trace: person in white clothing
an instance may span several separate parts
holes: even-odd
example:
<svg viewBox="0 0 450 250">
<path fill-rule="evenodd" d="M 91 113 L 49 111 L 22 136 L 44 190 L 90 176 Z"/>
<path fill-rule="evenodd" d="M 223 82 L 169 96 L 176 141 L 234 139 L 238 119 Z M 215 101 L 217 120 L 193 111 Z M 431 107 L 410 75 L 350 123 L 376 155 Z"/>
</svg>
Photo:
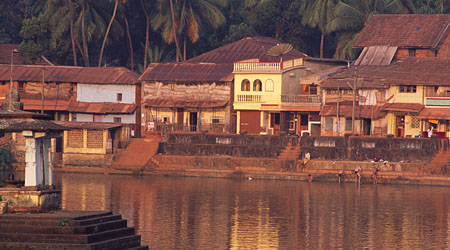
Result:
<svg viewBox="0 0 450 250">
<path fill-rule="evenodd" d="M 427 131 L 428 135 L 428 139 L 429 137 L 430 139 L 433 134 L 433 130 L 435 129 L 431 126 L 430 126 Z"/>
</svg>

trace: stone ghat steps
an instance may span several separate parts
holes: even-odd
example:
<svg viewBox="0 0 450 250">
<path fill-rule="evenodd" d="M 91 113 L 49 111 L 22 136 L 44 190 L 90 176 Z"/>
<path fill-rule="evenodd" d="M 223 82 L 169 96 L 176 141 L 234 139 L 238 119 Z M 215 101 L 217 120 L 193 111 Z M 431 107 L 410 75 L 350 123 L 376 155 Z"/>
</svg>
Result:
<svg viewBox="0 0 450 250">
<path fill-rule="evenodd" d="M 160 136 L 158 135 L 147 134 L 146 138 L 133 138 L 130 143 L 126 149 L 122 151 L 116 156 L 111 168 L 116 169 L 127 169 L 142 170 L 145 166 L 157 152 L 159 146 Z"/>
<path fill-rule="evenodd" d="M 76 212 L 65 211 L 60 213 L 48 214 L 8 214 L 0 215 L 0 249 L 97 249 L 149 249 L 145 246 L 141 246 L 141 239 L 140 235 L 135 235 L 135 229 L 132 227 L 127 227 L 127 221 L 122 219 L 120 215 L 115 215 L 110 212 L 86 212 L 79 214 Z"/>
<path fill-rule="evenodd" d="M 277 158 L 277 159 L 284 160 L 297 160 L 301 149 L 299 144 L 298 144 L 295 146 L 288 145 L 280 154 Z"/>
</svg>

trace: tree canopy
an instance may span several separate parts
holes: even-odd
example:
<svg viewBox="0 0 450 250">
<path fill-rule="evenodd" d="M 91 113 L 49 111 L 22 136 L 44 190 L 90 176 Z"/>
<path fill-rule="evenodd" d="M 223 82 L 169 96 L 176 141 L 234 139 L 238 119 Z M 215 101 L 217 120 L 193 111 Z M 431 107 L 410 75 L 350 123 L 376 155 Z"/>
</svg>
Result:
<svg viewBox="0 0 450 250">
<path fill-rule="evenodd" d="M 20 44 L 19 52 L 30 60 L 44 56 L 55 64 L 91 66 L 96 65 L 123 66 L 142 72 L 149 63 L 164 61 L 183 61 L 202 53 L 249 36 L 266 36 L 273 37 L 284 43 L 290 43 L 297 49 L 309 55 L 340 59 L 354 59 L 359 51 L 352 48 L 352 43 L 373 14 L 409 13 L 422 14 L 439 14 L 450 13 L 450 2 L 446 0 L 1 0 L 0 5 L 0 43 L 13 43 Z"/>
</svg>

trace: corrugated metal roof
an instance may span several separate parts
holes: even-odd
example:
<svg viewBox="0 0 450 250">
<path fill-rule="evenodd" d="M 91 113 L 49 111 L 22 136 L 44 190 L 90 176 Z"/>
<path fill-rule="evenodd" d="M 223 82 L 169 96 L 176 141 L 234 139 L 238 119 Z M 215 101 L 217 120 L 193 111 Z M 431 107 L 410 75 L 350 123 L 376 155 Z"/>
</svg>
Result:
<svg viewBox="0 0 450 250">
<path fill-rule="evenodd" d="M 280 42 L 270 37 L 260 37 L 256 36 L 254 37 L 248 37 L 215 49 L 190 59 L 186 62 L 193 63 L 199 63 L 201 62 L 206 63 L 231 64 L 235 62 L 250 59 L 254 59 L 258 58 L 262 62 L 279 62 L 281 57 L 272 57 L 266 55 L 267 51 L 274 46 L 281 43 Z M 288 60 L 298 58 L 307 58 L 307 55 L 295 49 L 293 49 L 283 56 L 283 60 Z"/>
<path fill-rule="evenodd" d="M 116 103 L 100 102 L 102 103 L 79 102 L 71 100 L 44 100 L 44 110 L 51 111 L 64 111 L 80 113 L 107 114 L 129 114 L 133 113 L 138 106 L 134 104 Z M 24 104 L 24 110 L 41 110 L 42 100 L 40 99 L 20 99 Z"/>
<path fill-rule="evenodd" d="M 122 127 L 122 124 L 118 123 L 108 123 L 104 122 L 100 123 L 94 122 L 83 122 L 65 121 L 55 121 L 53 122 L 59 125 L 71 129 L 97 129 L 101 130 L 106 129 L 117 128 Z"/>
<path fill-rule="evenodd" d="M 181 99 L 174 100 L 170 100 L 159 98 L 155 98 L 153 99 L 149 99 L 144 101 L 144 105 L 150 107 L 155 107 L 178 108 L 206 108 L 225 107 L 228 102 L 228 100 L 179 100 Z"/>
<path fill-rule="evenodd" d="M 389 65 L 391 62 L 398 48 L 399 47 L 383 46 L 372 46 L 368 47 L 365 47 L 354 64 L 355 66 L 372 65 Z"/>
<path fill-rule="evenodd" d="M 358 118 L 362 118 L 379 119 L 385 117 L 385 114 L 384 114 L 379 106 L 360 105 L 356 105 L 355 108 L 355 117 Z M 335 105 L 324 105 L 321 110 L 320 113 L 321 116 L 336 116 L 337 114 L 337 106 Z M 353 105 L 340 105 L 339 110 L 339 116 L 344 117 L 348 117 L 346 118 L 352 117 L 353 107 Z"/>
<path fill-rule="evenodd" d="M 450 108 L 424 108 L 418 115 L 417 117 L 420 119 L 425 119 L 444 120 L 450 120 Z"/>
<path fill-rule="evenodd" d="M 44 72 L 44 76 L 45 82 L 62 82 L 108 84 L 137 84 L 138 82 L 139 75 L 123 67 L 86 67 L 64 66 L 54 66 L 22 65 L 13 65 L 12 77 L 14 81 L 23 81 L 42 82 Z M 9 81 L 11 76 L 10 73 L 11 68 L 10 65 L 0 65 L 0 81 Z"/>
<path fill-rule="evenodd" d="M 417 113 L 421 111 L 424 107 L 425 106 L 419 103 L 385 103 L 381 108 L 381 110 L 386 111 L 395 111 L 412 112 Z"/>
<path fill-rule="evenodd" d="M 371 65 L 355 67 L 350 68 L 331 76 L 322 83 L 321 88 L 326 89 L 336 89 L 338 85 L 342 89 L 349 89 L 348 83 L 353 85 L 355 77 L 355 70 L 358 78 L 357 85 L 358 88 L 369 89 L 369 88 L 376 89 L 385 88 L 391 85 L 425 85 L 450 86 L 450 79 L 449 75 L 450 69 L 450 58 L 442 58 L 430 57 L 424 58 L 410 57 L 395 62 L 385 66 L 375 66 Z"/>
<path fill-rule="evenodd" d="M 175 82 L 179 81 L 184 82 L 218 82 L 233 81 L 233 64 L 198 63 L 152 63 L 139 79 L 146 81 L 171 81 Z"/>
<path fill-rule="evenodd" d="M 436 48 L 441 40 L 446 38 L 448 28 L 450 21 L 450 15 L 440 14 L 385 14 L 383 15 L 374 15 L 360 33 L 353 45 L 355 47 L 382 46 L 394 46 L 408 48 Z"/>
</svg>

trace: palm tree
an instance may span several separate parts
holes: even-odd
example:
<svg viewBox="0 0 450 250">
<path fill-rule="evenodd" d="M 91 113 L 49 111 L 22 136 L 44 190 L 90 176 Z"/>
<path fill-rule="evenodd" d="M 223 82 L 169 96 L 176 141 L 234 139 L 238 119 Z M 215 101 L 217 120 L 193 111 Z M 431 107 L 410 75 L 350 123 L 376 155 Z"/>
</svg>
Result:
<svg viewBox="0 0 450 250">
<path fill-rule="evenodd" d="M 196 43 L 199 40 L 201 27 L 209 26 L 216 29 L 225 22 L 225 18 L 220 7 L 225 7 L 229 0 L 183 0 L 173 3 L 173 0 L 169 0 L 168 3 L 171 7 L 167 9 L 167 1 L 161 1 L 159 12 L 156 16 L 153 23 L 154 30 L 161 29 L 164 40 L 169 43 L 175 42 L 177 53 L 177 61 L 181 61 L 186 59 L 186 44 L 188 38 L 192 43 Z M 184 55 L 182 59 L 179 41 L 181 35 L 184 35 Z M 166 11 L 170 8 L 170 12 Z"/>
<path fill-rule="evenodd" d="M 99 59 L 98 67 L 99 66 L 101 66 L 102 59 L 104 48 L 106 44 L 107 39 L 112 25 L 114 21 L 116 15 L 119 2 L 119 0 L 115 0 L 114 10 L 107 28 L 106 31 L 101 48 Z M 124 3 L 127 1 L 125 0 L 121 0 L 122 3 Z"/>
<path fill-rule="evenodd" d="M 323 58 L 324 36 L 330 34 L 329 23 L 331 22 L 333 13 L 334 6 L 336 1 L 334 0 L 316 0 L 312 3 L 308 4 L 307 1 L 303 1 L 304 5 L 300 10 L 300 14 L 303 15 L 302 22 L 303 25 L 307 25 L 313 28 L 317 28 L 321 31 L 320 54 L 320 58 Z"/>
<path fill-rule="evenodd" d="M 72 50 L 73 54 L 74 66 L 77 66 L 77 55 L 75 46 L 74 31 L 73 33 L 74 28 L 73 13 L 73 4 L 72 0 L 67 0 L 69 6 L 70 20 L 70 31 Z"/>
</svg>

